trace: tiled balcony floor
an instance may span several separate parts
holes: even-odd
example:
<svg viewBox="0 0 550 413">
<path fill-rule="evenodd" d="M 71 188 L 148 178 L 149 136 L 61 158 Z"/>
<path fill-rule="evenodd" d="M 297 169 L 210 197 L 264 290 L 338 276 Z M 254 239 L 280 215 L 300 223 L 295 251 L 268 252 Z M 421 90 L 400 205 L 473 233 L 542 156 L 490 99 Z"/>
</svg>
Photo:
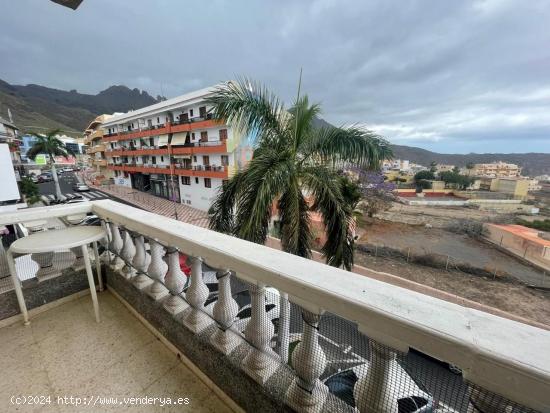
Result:
<svg viewBox="0 0 550 413">
<path fill-rule="evenodd" d="M 91 299 L 88 295 L 37 315 L 31 319 L 31 326 L 24 327 L 21 322 L 0 329 L 0 411 L 81 412 L 87 411 L 138 412 L 231 412 L 230 408 L 220 399 L 189 369 L 129 312 L 127 308 L 112 295 L 106 291 L 99 294 L 102 321 L 98 324 L 94 319 Z M 189 405 L 165 406 L 156 405 L 126 406 L 74 406 L 57 404 L 57 396 L 66 396 L 82 397 L 142 397 L 147 396 L 154 397 L 189 398 Z M 17 406 L 9 404 L 11 395 L 50 395 L 52 404 L 48 406 Z"/>
</svg>

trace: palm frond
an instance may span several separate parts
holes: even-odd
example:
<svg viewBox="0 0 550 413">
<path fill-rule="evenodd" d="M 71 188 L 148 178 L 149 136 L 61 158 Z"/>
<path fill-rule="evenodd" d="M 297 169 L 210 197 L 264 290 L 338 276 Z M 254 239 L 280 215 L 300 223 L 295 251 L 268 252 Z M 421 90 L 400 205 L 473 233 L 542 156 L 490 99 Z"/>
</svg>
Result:
<svg viewBox="0 0 550 413">
<path fill-rule="evenodd" d="M 293 117 L 293 119 L 289 121 L 290 134 L 294 137 L 294 151 L 298 148 L 303 140 L 305 140 L 313 128 L 314 119 L 320 114 L 320 106 L 316 104 L 310 106 L 308 96 L 305 95 L 299 98 L 289 112 Z"/>
<path fill-rule="evenodd" d="M 246 78 L 242 78 L 236 81 L 227 82 L 215 88 L 213 95 L 206 99 L 206 103 L 213 106 L 212 112 L 215 118 L 224 120 L 247 135 L 257 134 L 259 139 L 284 134 L 285 126 L 285 119 L 287 115 L 283 103 L 263 86 Z"/>
<path fill-rule="evenodd" d="M 38 154 L 45 153 L 44 143 L 40 142 L 36 142 L 32 147 L 28 149 L 26 156 L 34 161 L 36 158 Z"/>
<path fill-rule="evenodd" d="M 300 149 L 306 159 L 318 158 L 335 165 L 353 164 L 368 169 L 379 169 L 381 162 L 385 159 L 389 159 L 393 156 L 391 148 L 386 140 L 370 131 L 363 130 L 354 127 L 348 128 L 324 127 L 314 131 L 310 139 L 304 142 Z"/>
<path fill-rule="evenodd" d="M 241 171 L 232 176 L 227 182 L 223 184 L 215 198 L 208 212 L 209 214 L 209 228 L 216 231 L 228 234 L 234 234 L 234 209 L 238 192 L 241 186 L 243 172 Z"/>
<path fill-rule="evenodd" d="M 292 173 L 291 165 L 283 154 L 273 151 L 269 154 L 266 150 L 262 155 L 253 159 L 243 173 L 240 190 L 237 198 L 235 224 L 235 235 L 243 239 L 258 243 L 266 243 L 269 222 L 272 212 L 273 202 L 285 189 Z"/>
<path fill-rule="evenodd" d="M 281 243 L 283 250 L 292 254 L 307 258 L 311 258 L 311 249 L 313 237 L 310 226 L 309 207 L 301 191 L 299 183 L 297 179 L 293 179 L 288 186 L 279 199 L 278 206 L 281 229 Z"/>
<path fill-rule="evenodd" d="M 350 271 L 353 265 L 353 236 L 352 232 L 353 218 L 352 209 L 343 194 L 341 177 L 334 171 L 323 166 L 303 168 L 301 175 L 303 184 L 310 192 L 314 200 L 311 210 L 320 212 L 323 218 L 327 240 L 321 250 L 326 259 L 327 264 L 338 267 L 343 266 Z"/>
</svg>

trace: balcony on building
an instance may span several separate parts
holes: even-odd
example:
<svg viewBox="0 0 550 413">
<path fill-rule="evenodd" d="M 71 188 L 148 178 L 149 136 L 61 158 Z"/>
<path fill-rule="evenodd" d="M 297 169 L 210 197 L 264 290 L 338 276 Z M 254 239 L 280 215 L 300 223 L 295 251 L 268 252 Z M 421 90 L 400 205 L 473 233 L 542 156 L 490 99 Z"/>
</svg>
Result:
<svg viewBox="0 0 550 413">
<path fill-rule="evenodd" d="M 369 272 L 363 276 L 313 261 L 108 200 L 77 204 L 33 208 L 0 215 L 0 226 L 6 226 L 0 257 L 0 340 L 3 349 L 2 364 L 2 403 L 9 403 L 9 396 L 48 393 L 81 397 L 188 397 L 192 411 L 331 412 L 485 412 L 548 412 L 550 404 L 550 331 L 545 327 L 482 311 L 461 301 L 449 302 L 400 281 L 398 286 L 388 274 Z M 69 226 L 76 215 L 96 214 L 107 235 L 100 250 L 99 262 L 105 291 L 99 292 L 101 322 L 95 323 L 86 280 L 72 250 L 58 251 L 49 258 L 35 254 L 18 256 L 16 262 L 30 316 L 30 324 L 24 327 L 4 255 L 12 233 L 25 236 L 25 223 L 38 219 L 47 220 L 46 231 Z M 158 406 L 141 407 L 141 411 L 162 411 Z"/>
</svg>

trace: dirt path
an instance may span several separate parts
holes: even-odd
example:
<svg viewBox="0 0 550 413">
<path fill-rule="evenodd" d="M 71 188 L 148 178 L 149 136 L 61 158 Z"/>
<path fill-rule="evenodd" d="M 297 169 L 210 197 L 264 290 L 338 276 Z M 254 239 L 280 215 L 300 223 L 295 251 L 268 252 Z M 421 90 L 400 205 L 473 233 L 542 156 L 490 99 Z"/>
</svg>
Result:
<svg viewBox="0 0 550 413">
<path fill-rule="evenodd" d="M 457 271 L 446 271 L 409 263 L 402 260 L 371 256 L 356 250 L 355 262 L 359 265 L 378 271 L 387 272 L 412 281 L 444 291 L 492 307 L 545 324 L 550 325 L 550 291 L 542 291 L 531 289 L 518 282 L 504 282 L 467 274 Z"/>
</svg>

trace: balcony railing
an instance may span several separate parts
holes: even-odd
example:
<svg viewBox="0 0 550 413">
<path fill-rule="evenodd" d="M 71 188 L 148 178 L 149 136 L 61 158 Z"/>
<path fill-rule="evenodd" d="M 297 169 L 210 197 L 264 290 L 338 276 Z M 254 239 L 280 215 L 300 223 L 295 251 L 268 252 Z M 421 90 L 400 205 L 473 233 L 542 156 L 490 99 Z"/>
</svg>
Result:
<svg viewBox="0 0 550 413">
<path fill-rule="evenodd" d="M 203 343 L 190 356 L 203 357 L 210 348 L 232 367 L 234 374 L 247 374 L 259 387 L 265 387 L 264 397 L 274 397 L 296 411 L 351 411 L 355 408 L 362 412 L 480 412 L 486 413 L 550 411 L 550 332 L 435 298 L 283 252 L 107 200 L 78 205 L 31 209 L 0 216 L 0 225 L 92 212 L 100 218 L 108 233 L 108 260 L 112 270 L 107 281 L 132 291 L 135 300 L 142 298 L 144 304 L 153 302 L 151 319 L 176 316 L 177 322 L 162 334 L 179 337 L 178 329 Z M 425 354 L 461 369 L 463 378 L 450 374 L 417 354 Z M 186 254 L 190 269 L 189 279 L 181 270 L 180 253 Z M 214 368 L 210 370 L 214 381 L 227 382 L 226 377 L 216 378 Z"/>
</svg>

